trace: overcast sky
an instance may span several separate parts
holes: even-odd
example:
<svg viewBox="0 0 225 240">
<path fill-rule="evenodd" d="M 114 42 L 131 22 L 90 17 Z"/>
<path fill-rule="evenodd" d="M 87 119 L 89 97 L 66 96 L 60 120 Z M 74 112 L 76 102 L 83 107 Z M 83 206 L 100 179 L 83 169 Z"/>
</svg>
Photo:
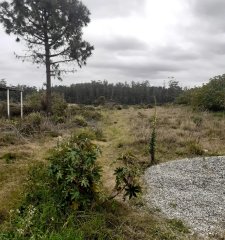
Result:
<svg viewBox="0 0 225 240">
<path fill-rule="evenodd" d="M 110 82 L 120 82 L 142 81 L 149 80 L 151 85 L 162 85 L 165 81 L 167 84 L 169 77 L 174 77 L 183 86 L 189 86 L 200 85 L 206 82 L 213 76 L 225 73 L 225 0 L 219 0 L 101 0 L 83 0 L 83 2 L 89 9 L 91 13 L 91 22 L 84 31 L 84 38 L 94 45 L 95 49 L 92 56 L 87 60 L 87 65 L 81 69 L 77 68 L 77 73 L 65 76 L 62 84 L 68 84 L 79 82 L 85 82 L 93 80 L 102 80 L 106 79 Z M 38 69 L 37 66 L 30 63 L 23 63 L 14 57 L 14 52 L 19 52 L 26 49 L 23 43 L 15 43 L 15 37 L 6 35 L 2 27 L 0 27 L 0 79 L 5 78 L 9 84 L 22 84 L 33 85 L 41 87 L 45 80 L 45 71 L 43 67 Z M 54 80 L 53 84 L 61 84 L 58 80 Z"/>
</svg>

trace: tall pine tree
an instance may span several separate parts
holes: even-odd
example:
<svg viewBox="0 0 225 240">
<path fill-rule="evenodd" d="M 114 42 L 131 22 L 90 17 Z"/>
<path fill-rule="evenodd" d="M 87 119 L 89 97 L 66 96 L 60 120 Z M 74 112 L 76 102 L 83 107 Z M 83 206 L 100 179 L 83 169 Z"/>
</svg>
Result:
<svg viewBox="0 0 225 240">
<path fill-rule="evenodd" d="M 93 48 L 90 44 L 82 39 L 82 28 L 87 25 L 90 21 L 89 17 L 90 13 L 86 6 L 83 5 L 81 1 L 77 0 L 12 0 L 12 2 L 4 1 L 0 4 L 0 22 L 4 25 L 7 34 L 14 33 L 17 37 L 18 42 L 22 37 L 26 42 L 30 53 L 22 58 L 27 59 L 32 59 L 33 62 L 39 64 L 44 64 L 46 68 L 46 101 L 47 111 L 51 112 L 51 76 L 61 79 L 61 74 L 67 70 L 62 65 L 75 60 L 80 68 L 86 63 L 87 58 L 91 55 Z"/>
</svg>

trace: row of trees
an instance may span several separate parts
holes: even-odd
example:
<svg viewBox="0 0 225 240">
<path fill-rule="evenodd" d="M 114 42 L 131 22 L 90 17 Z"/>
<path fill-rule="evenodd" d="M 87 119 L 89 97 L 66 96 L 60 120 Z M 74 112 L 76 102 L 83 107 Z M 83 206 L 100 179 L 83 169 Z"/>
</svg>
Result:
<svg viewBox="0 0 225 240">
<path fill-rule="evenodd" d="M 90 104 L 100 104 L 111 101 L 120 104 L 134 105 L 135 104 L 150 104 L 154 103 L 154 98 L 156 98 L 157 103 L 163 104 L 173 102 L 176 98 L 182 92 L 182 88 L 179 86 L 177 81 L 170 81 L 168 87 L 156 87 L 150 86 L 149 81 L 141 82 L 132 82 L 131 84 L 125 83 L 119 83 L 113 84 L 106 81 L 94 81 L 87 83 L 83 83 L 73 84 L 70 86 L 56 86 L 52 87 L 52 91 L 64 97 L 67 103 Z M 38 90 L 34 87 L 24 86 L 16 86 L 19 88 L 23 87 L 25 99 L 26 98 L 33 93 L 44 92 L 44 89 Z M 16 102 L 20 101 L 20 95 L 16 92 L 12 92 L 10 96 L 13 101 Z M 6 101 L 6 92 L 0 92 L 0 101 Z M 0 86 L 6 86 L 6 82 L 0 80 Z"/>
<path fill-rule="evenodd" d="M 177 81 L 170 81 L 169 87 L 158 87 L 150 86 L 149 81 L 141 82 L 131 82 L 131 84 L 125 83 L 119 83 L 113 84 L 106 81 L 93 81 L 88 83 L 73 84 L 70 86 L 57 86 L 53 87 L 53 91 L 62 94 L 67 102 L 71 103 L 88 104 L 100 103 L 112 101 L 121 104 L 126 104 L 130 105 L 137 104 L 149 104 L 154 103 L 154 97 L 156 97 L 157 103 L 163 104 L 166 103 L 173 102 L 178 95 L 182 92 L 182 88 L 179 86 Z"/>
</svg>

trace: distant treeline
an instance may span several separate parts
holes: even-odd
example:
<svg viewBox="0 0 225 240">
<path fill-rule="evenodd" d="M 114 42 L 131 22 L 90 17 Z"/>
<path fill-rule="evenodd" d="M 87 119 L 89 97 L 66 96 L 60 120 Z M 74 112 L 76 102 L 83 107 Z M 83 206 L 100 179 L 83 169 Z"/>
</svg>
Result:
<svg viewBox="0 0 225 240">
<path fill-rule="evenodd" d="M 85 83 L 73 84 L 70 86 L 57 86 L 53 87 L 53 91 L 64 95 L 65 100 L 70 103 L 87 104 L 93 104 L 99 101 L 105 100 L 107 102 L 111 101 L 120 104 L 134 105 L 137 104 L 150 104 L 154 103 L 154 98 L 156 98 L 157 103 L 163 104 L 166 103 L 173 102 L 178 95 L 182 92 L 182 88 L 179 86 L 177 81 L 171 81 L 168 87 L 158 87 L 150 86 L 149 81 L 141 82 L 132 82 L 131 84 L 125 83 L 119 83 L 113 84 L 106 81 L 93 81 L 89 83 Z"/>
<path fill-rule="evenodd" d="M 106 81 L 93 81 L 88 83 L 83 83 L 73 84 L 69 86 L 63 86 L 61 85 L 52 87 L 52 92 L 56 92 L 63 96 L 68 103 L 87 104 L 95 104 L 99 102 L 114 102 L 120 104 L 134 105 L 137 104 L 153 104 L 156 98 L 157 103 L 160 104 L 170 103 L 174 101 L 183 91 L 181 87 L 179 86 L 177 81 L 170 81 L 168 87 L 158 86 L 160 87 L 151 86 L 148 81 L 142 82 L 131 82 L 131 84 L 125 83 L 119 83 L 113 84 Z M 36 87 L 21 86 L 17 87 L 23 87 L 24 91 L 24 97 L 38 91 Z M 15 101 L 19 101 L 20 97 L 19 93 L 11 92 L 11 98 Z M 0 92 L 0 101 L 6 101 L 6 92 Z M 6 82 L 0 80 L 0 85 L 6 85 Z"/>
</svg>

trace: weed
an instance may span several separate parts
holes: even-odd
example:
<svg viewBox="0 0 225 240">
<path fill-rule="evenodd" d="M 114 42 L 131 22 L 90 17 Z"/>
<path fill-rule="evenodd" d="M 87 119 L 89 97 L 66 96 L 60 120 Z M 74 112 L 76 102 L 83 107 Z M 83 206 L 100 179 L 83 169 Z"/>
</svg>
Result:
<svg viewBox="0 0 225 240">
<path fill-rule="evenodd" d="M 151 160 L 151 164 L 155 164 L 157 163 L 155 158 L 156 146 L 156 123 L 157 119 L 156 110 L 156 101 L 155 103 L 155 109 L 153 118 L 152 123 L 152 131 L 150 139 L 149 147 L 149 151 Z"/>
<path fill-rule="evenodd" d="M 17 155 L 14 153 L 8 153 L 4 154 L 1 158 L 1 159 L 6 160 L 4 161 L 8 164 L 15 162 L 16 158 L 17 160 Z"/>
<path fill-rule="evenodd" d="M 121 148 L 125 145 L 121 142 L 117 144 L 117 148 Z"/>
<path fill-rule="evenodd" d="M 173 229 L 181 233 L 190 233 L 189 229 L 185 226 L 181 220 L 173 219 L 168 221 L 170 225 L 172 228 Z"/>
<path fill-rule="evenodd" d="M 201 127 L 203 123 L 203 118 L 202 117 L 197 115 L 198 116 L 193 116 L 192 119 L 196 126 L 197 127 Z"/>
<path fill-rule="evenodd" d="M 188 145 L 189 152 L 194 155 L 203 155 L 204 153 L 204 151 L 201 145 L 195 140 L 196 141 L 192 140 L 194 141 L 189 141 L 187 145 Z"/>
</svg>

